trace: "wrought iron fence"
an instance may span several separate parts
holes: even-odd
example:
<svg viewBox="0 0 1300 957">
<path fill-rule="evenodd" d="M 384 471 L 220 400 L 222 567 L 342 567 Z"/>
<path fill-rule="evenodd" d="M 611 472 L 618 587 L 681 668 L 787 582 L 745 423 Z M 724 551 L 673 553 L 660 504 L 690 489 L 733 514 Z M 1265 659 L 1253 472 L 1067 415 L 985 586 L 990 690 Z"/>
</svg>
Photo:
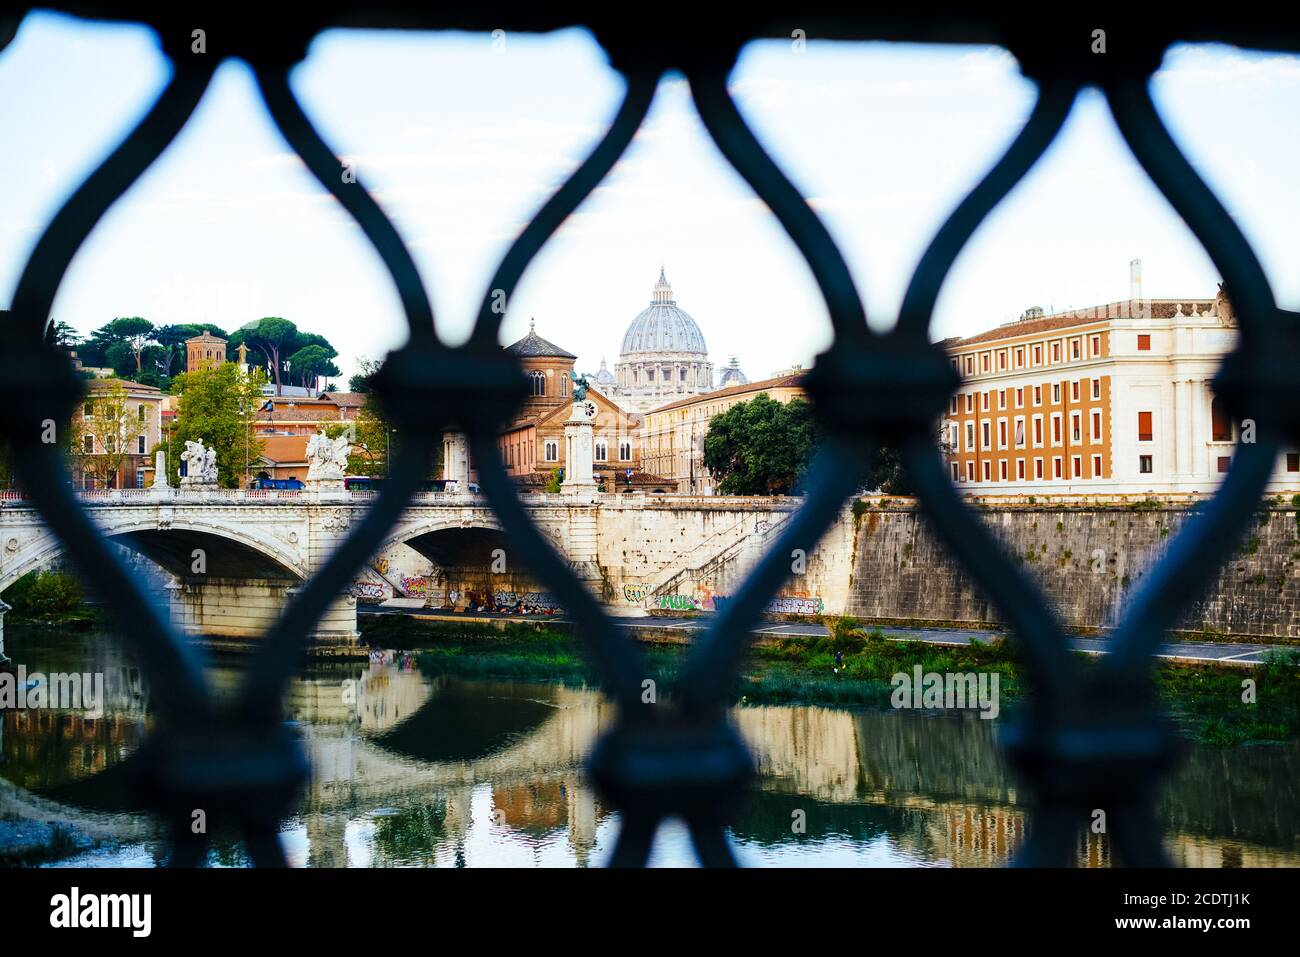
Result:
<svg viewBox="0 0 1300 957">
<path fill-rule="evenodd" d="M 603 796 L 623 814 L 612 864 L 644 865 L 657 827 L 669 815 L 684 818 L 701 863 L 735 865 L 725 831 L 729 812 L 753 774 L 752 758 L 726 713 L 751 628 L 788 573 L 790 552 L 813 547 L 859 484 L 873 448 L 884 441 L 899 447 L 929 518 L 1005 618 L 1025 657 L 1032 697 L 1004 744 L 1036 797 L 1030 834 L 1019 864 L 1072 864 L 1076 835 L 1093 808 L 1106 809 L 1118 858 L 1131 865 L 1166 864 L 1154 807 L 1156 789 L 1176 758 L 1176 740 L 1158 708 L 1151 671 L 1152 653 L 1183 607 L 1204 587 L 1250 518 L 1284 439 L 1300 440 L 1300 315 L 1279 309 L 1259 262 L 1235 223 L 1176 146 L 1148 95 L 1149 78 L 1174 40 L 1214 40 L 1273 49 L 1300 50 L 1300 33 L 1235 10 L 1226 28 L 1187 12 L 1109 31 L 1109 53 L 1092 53 L 1093 23 L 1059 24 L 937 7 L 931 19 L 899 13 L 834 14 L 813 6 L 796 17 L 753 10 L 647 31 L 596 9 L 557 14 L 519 3 L 485 11 L 319 4 L 284 23 L 252 25 L 224 8 L 157 15 L 132 3 L 69 3 L 73 14 L 145 22 L 156 29 L 174 74 L 147 114 L 53 217 L 21 273 L 9 321 L 0 326 L 0 432 L 12 445 L 19 480 L 84 576 L 107 602 L 152 685 L 158 727 L 135 763 L 142 792 L 171 830 L 171 864 L 200 864 L 206 845 L 188 827 L 191 808 L 202 807 L 237 823 L 254 864 L 283 865 L 276 825 L 291 808 L 308 772 L 302 748 L 280 720 L 280 701 L 301 660 L 311 626 L 382 541 L 427 475 L 441 431 L 455 427 L 468 435 L 485 494 L 522 557 L 571 614 L 618 714 L 589 757 L 588 771 Z M 52 301 L 73 255 L 100 218 L 181 131 L 225 56 L 240 56 L 253 66 L 263 102 L 287 143 L 361 227 L 389 270 L 405 310 L 410 341 L 388 356 L 373 386 L 405 440 L 372 507 L 259 644 L 234 701 L 219 704 L 198 656 L 128 574 L 72 492 L 58 448 L 40 441 L 43 422 L 66 422 L 82 391 L 66 357 L 42 340 Z M 517 362 L 499 346 L 494 296 L 509 296 L 541 246 L 612 168 L 644 119 L 661 75 L 682 70 L 706 129 L 723 154 L 775 214 L 806 260 L 825 299 L 836 337 L 807 378 L 814 409 L 825 432 L 804 501 L 740 589 L 688 652 L 672 701 L 642 702 L 643 657 L 533 524 L 506 473 L 494 439 L 525 394 Z M 930 431 L 959 380 L 927 333 L 939 289 L 961 248 L 1058 135 L 1081 88 L 1099 86 L 1135 158 L 1208 250 L 1231 292 L 1242 334 L 1214 383 L 1235 417 L 1256 420 L 1257 442 L 1242 446 L 1214 500 L 1182 530 L 1137 595 L 1112 639 L 1113 653 L 1087 671 L 1072 659 L 1055 610 L 958 497 L 933 449 Z M 289 86 L 289 73 L 317 32 L 331 26 L 537 31 L 589 25 L 628 87 L 606 135 L 509 248 L 486 292 L 470 340 L 455 349 L 439 342 L 426 289 L 397 231 L 361 184 L 343 182 L 340 161 L 319 136 Z M 1009 148 L 939 229 L 912 276 L 895 328 L 873 332 L 846 264 L 822 223 L 758 142 L 727 92 L 726 79 L 742 43 L 754 37 L 790 37 L 796 29 L 812 37 L 988 43 L 1009 47 L 1039 91 L 1035 108 Z M 190 51 L 195 27 L 206 30 L 207 53 Z M 11 38 L 18 20 L 0 22 L 0 44 Z"/>
</svg>

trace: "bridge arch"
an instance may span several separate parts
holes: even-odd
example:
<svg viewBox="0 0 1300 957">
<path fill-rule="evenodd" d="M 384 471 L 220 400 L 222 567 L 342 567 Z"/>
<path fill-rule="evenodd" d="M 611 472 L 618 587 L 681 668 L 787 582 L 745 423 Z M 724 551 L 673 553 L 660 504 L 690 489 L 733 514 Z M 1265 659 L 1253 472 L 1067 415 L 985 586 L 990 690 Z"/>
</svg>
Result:
<svg viewBox="0 0 1300 957">
<path fill-rule="evenodd" d="M 101 527 L 103 533 L 109 540 L 140 553 L 168 572 L 181 577 L 191 577 L 194 548 L 204 549 L 207 577 L 254 578 L 298 583 L 306 577 L 302 555 L 263 536 L 255 535 L 233 522 L 229 527 L 210 522 L 170 519 L 136 520 Z M 64 550 L 62 542 L 45 527 L 38 514 L 33 514 L 32 525 L 24 529 L 6 528 L 0 535 L 0 593 L 24 575 L 47 564 Z"/>
</svg>

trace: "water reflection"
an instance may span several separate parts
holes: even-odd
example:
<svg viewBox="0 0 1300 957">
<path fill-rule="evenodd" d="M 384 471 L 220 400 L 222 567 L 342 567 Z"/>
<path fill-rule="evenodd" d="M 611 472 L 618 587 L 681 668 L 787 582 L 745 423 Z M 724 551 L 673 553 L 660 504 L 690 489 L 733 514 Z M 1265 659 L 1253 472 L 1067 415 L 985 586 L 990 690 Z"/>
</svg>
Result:
<svg viewBox="0 0 1300 957">
<path fill-rule="evenodd" d="M 612 847 L 618 821 L 581 778 L 581 760 L 614 715 L 607 701 L 590 689 L 553 683 L 466 680 L 422 675 L 410 656 L 388 654 L 370 663 L 315 668 L 293 684 L 286 706 L 312 759 L 313 777 L 299 813 L 283 827 L 290 860 L 300 866 L 583 866 L 599 863 Z M 743 862 L 762 865 L 995 866 L 1005 864 L 1025 840 L 1027 812 L 994 743 L 995 723 L 964 716 L 804 707 L 745 707 L 734 715 L 755 753 L 761 776 L 731 831 Z M 137 670 L 106 639 L 14 631 L 9 652 L 33 670 L 100 670 L 106 675 L 105 717 L 95 721 L 60 711 L 5 712 L 0 733 L 0 819 L 61 820 L 102 845 L 65 859 L 75 864 L 152 864 L 164 853 L 158 832 L 121 785 L 122 769 L 149 729 L 148 698 Z M 1168 788 L 1161 808 L 1174 860 L 1193 866 L 1296 866 L 1298 747 L 1193 748 L 1188 762 Z M 674 823 L 660 834 L 651 863 L 688 866 L 694 861 L 684 828 Z M 1078 860 L 1091 867 L 1111 863 L 1104 836 L 1080 836 Z M 244 864 L 238 843 L 218 837 L 213 863 Z M 222 688 L 234 687 L 239 662 L 226 660 L 214 673 Z M 796 815 L 807 823 L 803 834 L 791 827 Z"/>
</svg>

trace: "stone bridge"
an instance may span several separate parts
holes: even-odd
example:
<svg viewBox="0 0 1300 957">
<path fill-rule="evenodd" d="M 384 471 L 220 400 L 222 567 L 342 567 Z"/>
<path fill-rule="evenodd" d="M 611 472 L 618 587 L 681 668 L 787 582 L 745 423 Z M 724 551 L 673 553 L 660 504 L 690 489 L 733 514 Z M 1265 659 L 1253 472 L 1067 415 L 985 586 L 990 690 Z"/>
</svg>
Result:
<svg viewBox="0 0 1300 957">
<path fill-rule="evenodd" d="M 278 616 L 288 597 L 320 568 L 350 529 L 364 517 L 376 492 L 142 489 L 97 491 L 83 496 L 87 511 L 106 536 L 162 571 L 174 618 L 192 632 L 226 639 L 260 636 Z M 659 609 L 708 609 L 746 571 L 772 533 L 798 504 L 799 499 L 698 497 L 630 494 L 537 494 L 523 497 L 532 519 L 585 583 L 617 614 L 636 615 Z M 467 607 L 491 595 L 500 601 L 527 595 L 529 603 L 545 606 L 550 602 L 532 574 L 516 557 L 491 508 L 481 496 L 429 492 L 416 497 L 347 594 L 340 595 L 320 621 L 315 636 L 320 651 L 343 650 L 357 641 L 356 602 L 417 595 L 432 607 Z M 0 500 L 0 593 L 28 572 L 58 560 L 63 548 L 30 505 L 13 496 Z"/>
</svg>

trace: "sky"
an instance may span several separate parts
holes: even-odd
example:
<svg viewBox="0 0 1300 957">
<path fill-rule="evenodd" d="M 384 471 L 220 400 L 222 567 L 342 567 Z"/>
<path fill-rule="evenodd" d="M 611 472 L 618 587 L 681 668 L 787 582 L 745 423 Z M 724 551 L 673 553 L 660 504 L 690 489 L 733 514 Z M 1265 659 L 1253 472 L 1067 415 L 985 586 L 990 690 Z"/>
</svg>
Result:
<svg viewBox="0 0 1300 957">
<path fill-rule="evenodd" d="M 409 245 L 430 292 L 444 341 L 463 341 L 498 260 L 532 215 L 599 139 L 620 103 L 624 85 L 585 30 L 539 36 L 369 32 L 338 30 L 319 35 L 291 80 L 327 143 L 355 168 Z M 358 229 L 280 138 L 262 106 L 249 68 L 233 60 L 222 65 L 193 118 L 163 156 L 105 216 L 72 263 L 52 313 L 85 334 L 118 315 L 141 315 L 158 324 L 209 320 L 229 330 L 262 316 L 282 316 L 333 341 L 346 376 L 359 356 L 380 357 L 405 339 L 405 321 L 388 275 Z M 734 355 L 752 380 L 813 359 L 830 341 L 829 319 L 809 270 L 770 212 L 712 146 L 679 75 L 660 83 L 649 117 L 621 162 L 533 260 L 509 305 L 501 341 L 515 341 L 535 318 L 537 333 L 577 354 L 579 372 L 615 362 L 626 326 L 647 304 L 662 265 L 680 306 L 696 318 L 718 367 Z M 875 327 L 891 326 L 913 266 L 950 210 L 999 156 L 1032 108 L 1034 91 L 1010 55 L 998 48 L 841 43 L 809 37 L 803 53 L 781 40 L 747 45 L 729 82 L 738 106 L 766 147 L 822 217 L 843 251 Z M 1140 257 L 1147 297 L 1210 297 L 1220 277 L 1201 247 L 1128 153 L 1098 93 L 1087 92 L 1045 158 L 988 219 L 956 262 L 937 304 L 931 338 L 972 334 L 1018 317 L 1027 307 L 1074 308 L 1128 298 L 1129 260 Z M 27 256 L 54 211 L 151 105 L 170 72 L 150 30 L 41 13 L 28 15 L 0 63 L 0 298 L 7 307 Z M 1300 309 L 1300 108 L 1300 58 L 1208 45 L 1172 49 L 1153 86 L 1157 105 L 1181 145 L 1255 246 L 1282 306 Z"/>
</svg>

